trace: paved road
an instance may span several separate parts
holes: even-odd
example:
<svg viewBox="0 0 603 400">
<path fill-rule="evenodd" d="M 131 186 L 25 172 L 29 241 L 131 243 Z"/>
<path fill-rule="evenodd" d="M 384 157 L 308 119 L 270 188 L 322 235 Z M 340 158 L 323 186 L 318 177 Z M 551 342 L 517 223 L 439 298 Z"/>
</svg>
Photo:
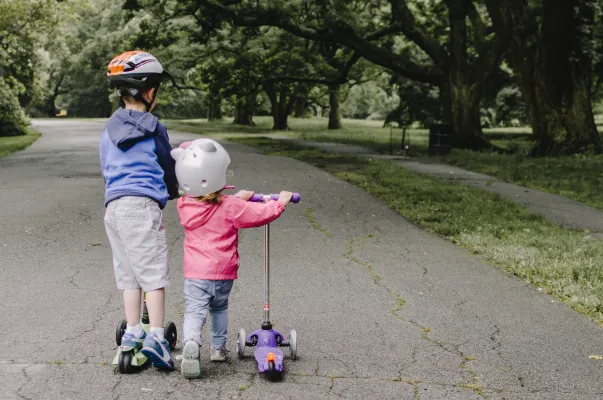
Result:
<svg viewBox="0 0 603 400">
<path fill-rule="evenodd" d="M 103 181 L 98 171 L 97 141 L 103 124 L 77 121 L 34 121 L 44 136 L 27 151 L 0 160 L 0 318 L 4 344 L 0 350 L 0 399 L 125 399 L 137 396 L 148 399 L 328 399 L 335 398 L 358 399 L 603 399 L 602 361 L 589 359 L 588 355 L 603 354 L 603 332 L 597 326 L 532 287 L 486 264 L 451 244 L 418 229 L 366 193 L 308 165 L 289 159 L 265 156 L 245 146 L 226 144 L 233 160 L 231 184 L 267 192 L 287 188 L 302 192 L 302 203 L 291 207 L 273 226 L 273 311 L 276 327 L 286 331 L 296 327 L 299 337 L 299 360 L 287 361 L 288 373 L 283 383 L 269 384 L 256 375 L 253 359 L 232 360 L 224 365 L 209 365 L 206 346 L 203 351 L 202 380 L 187 382 L 177 373 L 168 374 L 149 369 L 133 375 L 120 375 L 109 365 L 115 352 L 114 329 L 122 314 L 121 298 L 114 285 L 110 253 L 103 227 Z M 241 239 L 242 267 L 231 300 L 229 346 L 233 351 L 237 329 L 258 327 L 262 312 L 262 230 L 246 230 Z M 172 203 L 164 214 L 169 238 L 173 283 L 168 292 L 167 315 L 181 327 L 183 311 L 181 257 L 182 232 Z M 175 145 L 188 138 L 184 135 L 173 135 Z"/>
</svg>

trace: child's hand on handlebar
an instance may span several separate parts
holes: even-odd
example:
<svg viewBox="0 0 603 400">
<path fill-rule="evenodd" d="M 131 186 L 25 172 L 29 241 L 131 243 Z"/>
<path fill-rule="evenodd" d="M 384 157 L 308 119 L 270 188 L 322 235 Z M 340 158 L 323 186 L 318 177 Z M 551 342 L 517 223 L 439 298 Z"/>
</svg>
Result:
<svg viewBox="0 0 603 400">
<path fill-rule="evenodd" d="M 288 191 L 281 191 L 279 197 L 278 201 L 284 206 L 288 205 L 288 204 L 291 200 L 293 193 Z"/>
<path fill-rule="evenodd" d="M 235 194 L 235 196 L 240 198 L 245 201 L 247 201 L 253 197 L 254 193 L 253 191 L 241 190 Z"/>
</svg>

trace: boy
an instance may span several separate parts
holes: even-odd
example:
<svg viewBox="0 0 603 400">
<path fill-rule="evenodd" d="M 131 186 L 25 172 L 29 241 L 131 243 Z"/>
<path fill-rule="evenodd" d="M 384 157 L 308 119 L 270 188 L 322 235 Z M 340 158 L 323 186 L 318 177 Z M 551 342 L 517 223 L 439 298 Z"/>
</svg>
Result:
<svg viewBox="0 0 603 400">
<path fill-rule="evenodd" d="M 162 211 L 168 200 L 178 197 L 178 187 L 166 128 L 151 112 L 156 104 L 156 95 L 162 79 L 166 74 L 158 60 L 148 53 L 140 51 L 129 51 L 116 56 L 108 65 L 108 78 L 111 88 L 117 88 L 121 106 L 108 120 L 100 139 L 100 155 L 102 170 L 105 181 L 105 227 L 112 250 L 115 276 L 118 289 L 123 291 L 123 296 L 127 327 L 122 339 L 122 346 L 128 346 L 142 351 L 152 362 L 155 367 L 173 370 L 174 366 L 168 344 L 164 337 L 165 287 L 169 285 L 170 279 L 165 231 L 162 220 Z M 145 292 L 151 328 L 148 337 L 140 325 L 141 289 Z"/>
</svg>

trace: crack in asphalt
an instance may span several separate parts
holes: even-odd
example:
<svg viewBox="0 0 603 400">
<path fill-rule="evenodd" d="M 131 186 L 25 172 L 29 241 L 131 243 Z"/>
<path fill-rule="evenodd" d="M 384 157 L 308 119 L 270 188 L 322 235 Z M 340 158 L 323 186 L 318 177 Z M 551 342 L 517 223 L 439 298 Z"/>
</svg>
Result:
<svg viewBox="0 0 603 400">
<path fill-rule="evenodd" d="M 21 386 L 17 389 L 16 394 L 19 398 L 27 400 L 33 400 L 33 398 L 28 397 L 22 394 L 21 393 L 25 386 L 31 382 L 31 378 L 27 373 L 27 369 L 34 365 L 28 364 L 21 369 L 21 371 L 26 380 Z"/>
<path fill-rule="evenodd" d="M 93 331 L 96 329 L 96 324 L 102 320 L 108 314 L 115 310 L 106 310 L 106 307 L 110 304 L 111 300 L 111 296 L 108 296 L 107 300 L 100 309 L 96 309 L 95 312 L 99 316 L 94 320 L 92 322 L 92 327 L 81 332 L 73 336 L 67 337 L 60 342 L 63 343 L 67 341 L 79 339 L 84 335 Z"/>
<path fill-rule="evenodd" d="M 354 255 L 356 248 L 364 245 L 366 240 L 375 237 L 370 234 L 366 236 L 355 237 L 349 240 L 347 249 L 343 254 L 345 258 L 366 268 L 373 279 L 374 284 L 386 290 L 395 302 L 395 308 L 390 312 L 394 317 L 401 321 L 409 322 L 419 328 L 423 331 L 422 338 L 436 345 L 445 351 L 461 357 L 459 368 L 471 375 L 471 381 L 459 384 L 458 387 L 465 389 L 471 390 L 479 396 L 485 398 L 482 387 L 479 383 L 479 378 L 477 373 L 467 365 L 471 362 L 475 361 L 475 357 L 466 354 L 458 348 L 462 345 L 457 345 L 454 350 L 447 348 L 445 344 L 429 337 L 431 329 L 411 320 L 406 320 L 398 314 L 402 309 L 406 302 L 400 295 L 400 294 L 381 282 L 383 276 L 379 275 L 371 264 L 362 261 Z M 416 363 L 416 352 L 414 355 Z"/>
<path fill-rule="evenodd" d="M 118 377 L 117 381 L 113 386 L 111 392 L 113 396 L 113 399 L 111 400 L 119 400 L 119 399 L 121 395 L 116 393 L 115 393 L 118 387 L 122 382 L 122 375 L 120 374 L 116 374 Z"/>
</svg>

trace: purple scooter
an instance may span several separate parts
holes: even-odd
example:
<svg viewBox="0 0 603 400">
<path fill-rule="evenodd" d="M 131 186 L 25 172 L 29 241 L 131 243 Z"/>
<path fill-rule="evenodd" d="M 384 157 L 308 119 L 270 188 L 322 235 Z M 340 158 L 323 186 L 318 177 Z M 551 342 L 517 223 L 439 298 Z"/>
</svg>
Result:
<svg viewBox="0 0 603 400">
<path fill-rule="evenodd" d="M 269 285 L 269 272 L 270 228 L 268 223 L 264 228 L 265 236 L 264 259 L 264 284 L 265 288 L 264 317 L 261 329 L 256 330 L 247 337 L 245 329 L 240 329 L 237 340 L 237 353 L 239 358 L 244 358 L 245 346 L 256 347 L 255 354 L 255 358 L 258 364 L 259 372 L 266 375 L 267 379 L 271 381 L 277 381 L 282 379 L 283 373 L 283 353 L 278 347 L 289 347 L 291 359 L 295 360 L 297 353 L 297 338 L 295 330 L 291 330 L 287 341 L 280 332 L 273 329 L 270 320 Z M 248 201 L 263 202 L 269 200 L 278 200 L 279 194 L 262 195 L 264 194 L 256 194 Z M 294 193 L 291 200 L 294 204 L 300 202 L 300 194 Z"/>
</svg>

